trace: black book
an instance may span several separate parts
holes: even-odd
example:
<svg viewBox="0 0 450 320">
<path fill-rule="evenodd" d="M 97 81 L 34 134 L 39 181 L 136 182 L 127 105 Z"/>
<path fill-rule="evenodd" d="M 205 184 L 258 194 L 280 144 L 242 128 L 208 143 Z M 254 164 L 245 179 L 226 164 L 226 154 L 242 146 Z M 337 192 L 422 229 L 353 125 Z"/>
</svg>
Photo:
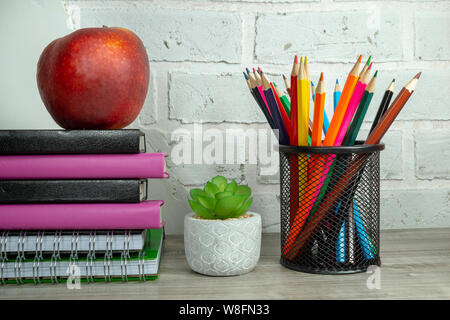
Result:
<svg viewBox="0 0 450 320">
<path fill-rule="evenodd" d="M 0 180 L 0 203 L 46 203 L 50 202 L 57 203 L 98 203 L 102 202 L 117 203 L 131 203 L 146 200 L 147 188 L 147 180 L 131 179 L 125 179 L 121 180 Z"/>
<path fill-rule="evenodd" d="M 134 129 L 122 129 L 118 130 L 0 130 L 0 154 L 91 154 L 126 153 L 138 153 L 145 152 L 145 136 L 140 130 Z"/>
</svg>

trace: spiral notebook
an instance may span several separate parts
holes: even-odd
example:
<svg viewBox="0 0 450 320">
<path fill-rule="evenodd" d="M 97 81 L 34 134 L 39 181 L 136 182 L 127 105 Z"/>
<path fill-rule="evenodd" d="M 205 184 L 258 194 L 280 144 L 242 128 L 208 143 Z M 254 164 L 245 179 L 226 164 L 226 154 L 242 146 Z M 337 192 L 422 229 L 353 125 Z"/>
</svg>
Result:
<svg viewBox="0 0 450 320">
<path fill-rule="evenodd" d="M 112 231 L 100 230 L 82 230 L 72 231 L 66 230 L 52 231 L 48 230 L 42 231 L 10 231 L 6 230 L 1 232 L 0 237 L 0 257 L 4 254 L 16 255 L 22 252 L 26 254 L 38 252 L 51 253 L 56 250 L 62 253 L 69 253 L 74 250 L 81 253 L 86 252 L 93 249 L 97 252 L 104 252 L 108 250 L 117 251 L 121 251 L 126 247 L 130 251 L 139 251 L 143 249 L 148 230 L 116 230 Z"/>
<path fill-rule="evenodd" d="M 137 252 L 131 252 L 127 246 L 127 241 L 124 241 L 123 248 L 120 252 L 115 252 L 109 248 L 104 252 L 98 252 L 92 245 L 86 254 L 82 255 L 74 248 L 69 255 L 62 255 L 56 245 L 51 255 L 45 256 L 39 248 L 31 254 L 26 254 L 20 245 L 14 256 L 6 254 L 3 250 L 0 259 L 0 283 L 6 284 L 13 283 L 65 283 L 67 278 L 77 277 L 83 282 L 103 282 L 137 280 L 143 281 L 156 279 L 158 274 L 164 234 L 163 228 L 147 230 L 144 248 Z"/>
</svg>

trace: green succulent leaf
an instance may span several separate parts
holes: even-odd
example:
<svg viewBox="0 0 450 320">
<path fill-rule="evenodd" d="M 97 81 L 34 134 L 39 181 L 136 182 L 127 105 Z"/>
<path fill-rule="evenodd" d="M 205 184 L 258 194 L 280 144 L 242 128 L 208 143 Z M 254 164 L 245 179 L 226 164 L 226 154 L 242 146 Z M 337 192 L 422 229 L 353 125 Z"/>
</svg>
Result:
<svg viewBox="0 0 450 320">
<path fill-rule="evenodd" d="M 216 205 L 216 199 L 212 198 L 208 196 L 203 196 L 199 195 L 198 198 L 198 202 L 204 207 L 210 210 L 214 210 Z"/>
<path fill-rule="evenodd" d="M 235 193 L 238 186 L 235 180 L 234 179 L 226 186 L 225 191 L 228 192 L 232 192 L 233 194 Z"/>
<path fill-rule="evenodd" d="M 195 188 L 190 190 L 190 195 L 193 201 L 198 201 L 198 197 L 199 195 L 204 196 L 208 196 L 208 194 L 201 189 L 197 188 Z"/>
<path fill-rule="evenodd" d="M 204 207 L 199 203 L 195 201 L 191 200 L 188 200 L 189 203 L 193 211 L 199 215 L 200 216 L 207 219 L 213 219 L 215 218 L 211 211 Z"/>
<path fill-rule="evenodd" d="M 234 217 L 238 217 L 246 213 L 249 209 L 252 203 L 253 199 L 254 198 L 251 198 L 244 202 L 243 202 L 241 206 L 234 211 Z"/>
<path fill-rule="evenodd" d="M 204 189 L 210 196 L 214 198 L 215 194 L 220 191 L 219 190 L 218 187 L 214 184 L 210 182 L 207 182 Z"/>
<path fill-rule="evenodd" d="M 217 203 L 214 211 L 217 215 L 219 217 L 223 219 L 229 218 L 233 216 L 233 211 L 237 208 L 241 206 L 242 202 L 246 201 L 245 200 L 245 196 L 241 195 L 235 195 L 231 196 L 225 197 L 217 201 Z"/>
<path fill-rule="evenodd" d="M 235 192 L 235 195 L 245 195 L 247 200 L 250 197 L 251 193 L 251 188 L 246 185 L 242 185 L 238 186 Z"/>
<path fill-rule="evenodd" d="M 211 180 L 213 184 L 214 184 L 218 187 L 219 191 L 219 192 L 223 192 L 225 189 L 227 185 L 227 179 L 225 177 L 221 176 L 216 176 Z"/>
<path fill-rule="evenodd" d="M 219 192 L 215 195 L 215 199 L 218 200 L 222 199 L 222 198 L 231 196 L 234 195 L 230 192 Z"/>
</svg>

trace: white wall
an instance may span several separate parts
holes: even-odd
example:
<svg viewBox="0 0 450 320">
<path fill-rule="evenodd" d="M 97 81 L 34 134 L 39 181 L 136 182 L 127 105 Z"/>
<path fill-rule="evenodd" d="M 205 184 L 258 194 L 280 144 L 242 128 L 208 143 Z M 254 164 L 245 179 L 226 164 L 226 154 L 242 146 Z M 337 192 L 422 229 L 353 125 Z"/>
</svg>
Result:
<svg viewBox="0 0 450 320">
<path fill-rule="evenodd" d="M 314 80 L 322 70 L 327 80 L 327 90 L 331 93 L 336 76 L 342 84 L 357 54 L 372 54 L 379 77 L 376 93 L 366 119 L 372 119 L 385 89 L 392 78 L 396 78 L 396 91 L 419 70 L 423 73 L 416 91 L 383 141 L 387 146 L 382 155 L 382 191 L 381 224 L 383 228 L 450 227 L 449 193 L 450 189 L 450 109 L 446 96 L 450 87 L 450 1 L 304 1 L 300 0 L 208 1 L 149 1 L 39 1 L 1 1 L 1 23 L 0 128 L 56 128 L 40 101 L 35 82 L 35 68 L 40 52 L 48 42 L 68 32 L 67 17 L 76 28 L 103 25 L 128 27 L 140 36 L 148 51 L 151 68 L 151 84 L 146 102 L 139 119 L 132 125 L 146 131 L 149 150 L 171 152 L 170 133 L 177 128 L 192 130 L 193 120 L 201 120 L 222 130 L 229 127 L 258 128 L 267 127 L 244 82 L 241 72 L 244 67 L 260 66 L 280 82 L 280 73 L 289 74 L 294 54 L 307 55 L 310 62 L 310 71 Z M 150 181 L 150 198 L 166 200 L 164 211 L 168 233 L 182 233 L 183 216 L 189 209 L 186 199 L 188 190 L 203 183 L 218 172 L 248 184 L 253 188 L 255 199 L 253 210 L 263 213 L 264 230 L 271 233 L 279 230 L 279 180 L 277 175 L 271 177 L 261 176 L 256 165 L 231 165 L 175 166 L 169 159 L 170 181 Z M 362 133 L 366 134 L 371 125 L 368 121 L 363 124 Z"/>
</svg>

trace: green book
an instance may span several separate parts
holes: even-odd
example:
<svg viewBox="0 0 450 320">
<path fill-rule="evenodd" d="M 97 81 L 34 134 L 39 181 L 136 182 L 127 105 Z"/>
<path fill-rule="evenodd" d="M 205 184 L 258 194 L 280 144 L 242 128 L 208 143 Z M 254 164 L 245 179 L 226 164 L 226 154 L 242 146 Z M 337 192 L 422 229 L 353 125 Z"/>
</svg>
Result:
<svg viewBox="0 0 450 320">
<path fill-rule="evenodd" d="M 34 257 L 22 256 L 13 256 L 5 258 L 5 256 L 0 256 L 0 282 L 5 284 L 14 283 L 65 283 L 69 277 L 72 279 L 79 278 L 81 282 L 103 282 L 137 280 L 154 280 L 158 276 L 164 233 L 163 228 L 159 229 L 147 229 L 144 248 L 140 251 L 136 252 L 131 252 L 125 248 L 120 252 L 96 252 L 92 250 L 85 256 L 77 258 L 72 255 L 64 257 L 59 257 L 54 254 L 50 257 L 44 257 L 39 259 L 37 252 Z"/>
</svg>

